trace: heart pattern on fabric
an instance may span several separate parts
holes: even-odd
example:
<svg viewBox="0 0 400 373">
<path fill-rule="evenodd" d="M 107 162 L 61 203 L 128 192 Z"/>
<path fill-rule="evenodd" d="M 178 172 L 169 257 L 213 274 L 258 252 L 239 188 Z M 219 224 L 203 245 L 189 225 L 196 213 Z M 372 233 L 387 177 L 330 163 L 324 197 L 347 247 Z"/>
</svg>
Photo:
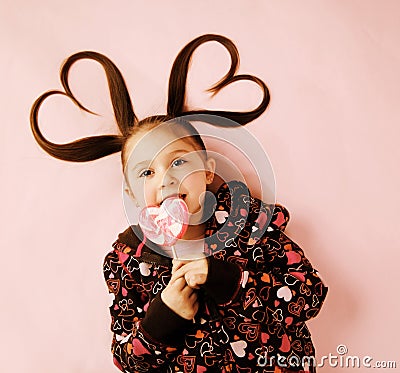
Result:
<svg viewBox="0 0 400 373">
<path fill-rule="evenodd" d="M 229 215 L 230 214 L 226 211 L 216 211 L 215 214 L 216 219 L 219 224 L 224 224 L 227 219 Z"/>
<path fill-rule="evenodd" d="M 264 236 L 258 235 L 260 227 L 252 221 L 250 225 L 245 225 L 246 234 L 236 229 L 243 225 L 240 209 L 241 205 L 234 209 L 232 215 L 226 216 L 226 212 L 237 204 L 237 199 L 242 200 L 242 194 L 238 193 L 235 198 L 224 200 L 224 194 L 220 194 L 218 201 L 222 201 L 210 219 L 205 239 L 212 236 L 205 244 L 205 250 L 216 259 L 237 265 L 241 270 L 241 275 L 233 301 L 225 306 L 218 319 L 214 319 L 216 308 L 212 301 L 200 307 L 193 324 L 186 336 L 180 353 L 171 347 L 162 351 L 153 352 L 151 343 L 138 327 L 140 321 L 148 310 L 152 300 L 168 285 L 170 269 L 156 263 L 141 263 L 140 258 L 123 255 L 119 258 L 115 251 L 109 254 L 109 259 L 104 265 L 105 277 L 109 282 L 109 291 L 114 292 L 120 284 L 110 309 L 113 318 L 112 330 L 119 335 L 126 336 L 127 342 L 131 342 L 132 332 L 136 326 L 136 336 L 141 342 L 131 351 L 142 361 L 159 361 L 163 364 L 171 362 L 174 372 L 201 373 L 203 369 L 223 371 L 256 371 L 260 369 L 259 357 L 266 360 L 266 356 L 284 356 L 286 360 L 297 354 L 311 357 L 315 354 L 310 334 L 304 321 L 316 315 L 324 299 L 325 287 L 298 247 L 278 229 Z M 249 217 L 260 211 L 260 204 L 248 204 Z M 129 304 L 130 294 L 125 294 L 132 289 L 136 293 L 133 305 Z M 124 276 L 125 270 L 132 271 L 132 280 Z M 122 353 L 126 345 L 120 344 L 116 353 Z M 122 317 L 133 312 L 134 316 L 129 316 L 129 322 Z M 250 238 L 259 240 L 254 246 Z M 146 353 L 143 347 L 152 352 L 153 356 Z M 154 230 L 162 230 L 157 224 Z M 130 283 L 134 278 L 136 287 Z M 155 216 L 163 215 L 158 210 Z M 124 252 L 124 246 L 117 249 Z M 121 298 L 129 301 L 121 303 Z M 171 360 L 172 353 L 177 357 Z"/>
<path fill-rule="evenodd" d="M 245 350 L 247 346 L 247 345 L 246 341 L 241 340 L 237 340 L 239 341 L 231 342 L 230 344 L 236 356 L 241 357 L 245 356 L 246 352 Z"/>
<path fill-rule="evenodd" d="M 292 293 L 289 287 L 288 286 L 284 286 L 280 288 L 279 288 L 277 292 L 277 296 L 278 298 L 282 298 L 287 302 L 291 300 L 292 298 Z"/>
<path fill-rule="evenodd" d="M 183 236 L 187 229 L 189 218 L 188 208 L 183 199 L 175 197 L 169 197 L 159 206 L 147 206 L 140 212 L 139 219 L 139 224 L 144 234 L 148 239 L 157 244 L 163 246 L 171 246 L 175 244 L 177 240 Z"/>
</svg>

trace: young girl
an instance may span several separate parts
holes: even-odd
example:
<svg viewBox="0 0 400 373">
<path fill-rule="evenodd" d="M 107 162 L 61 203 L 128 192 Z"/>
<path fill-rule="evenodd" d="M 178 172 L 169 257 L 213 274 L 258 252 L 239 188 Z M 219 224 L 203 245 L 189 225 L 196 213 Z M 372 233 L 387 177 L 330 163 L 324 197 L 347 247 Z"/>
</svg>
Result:
<svg viewBox="0 0 400 373">
<path fill-rule="evenodd" d="M 317 315 L 327 294 L 327 289 L 299 246 L 283 233 L 290 217 L 287 209 L 279 204 L 272 206 L 252 197 L 245 184 L 239 181 L 222 182 L 215 194 L 215 203 L 207 204 L 204 195 L 214 180 L 215 160 L 208 155 L 201 136 L 185 117 L 190 114 L 210 114 L 229 119 L 244 125 L 259 117 L 267 108 L 269 101 L 268 89 L 260 79 L 250 75 L 235 75 L 239 58 L 235 45 L 225 37 L 209 34 L 198 37 L 184 47 L 175 60 L 170 76 L 167 114 L 137 120 L 124 80 L 116 66 L 106 56 L 93 52 L 76 53 L 67 59 L 61 69 L 61 80 L 65 91 L 48 91 L 36 100 L 31 110 L 31 127 L 36 140 L 45 151 L 62 160 L 81 162 L 93 160 L 121 150 L 122 164 L 129 194 L 139 207 L 160 206 L 167 197 L 174 196 L 184 199 L 190 214 L 189 226 L 180 243 L 182 252 L 192 243 L 203 253 L 194 260 L 172 260 L 167 248 L 157 246 L 146 239 L 138 225 L 132 225 L 118 235 L 112 250 L 105 256 L 103 272 L 113 302 L 110 306 L 113 356 L 115 365 L 124 372 L 316 372 L 314 345 L 305 322 Z M 72 94 L 68 82 L 69 67 L 83 57 L 100 62 L 106 71 L 116 121 L 123 135 L 95 136 L 60 145 L 48 142 L 39 131 L 37 118 L 39 107 L 48 96 L 61 93 L 68 96 L 81 108 L 87 111 Z M 216 41 L 224 45 L 230 53 L 232 62 L 230 70 L 210 91 L 216 93 L 230 83 L 239 80 L 252 80 L 260 86 L 264 94 L 261 104 L 253 111 L 239 112 L 188 110 L 185 105 L 185 91 L 188 68 L 192 54 L 198 46 L 207 41 Z M 223 124 L 209 120 L 214 126 Z"/>
</svg>

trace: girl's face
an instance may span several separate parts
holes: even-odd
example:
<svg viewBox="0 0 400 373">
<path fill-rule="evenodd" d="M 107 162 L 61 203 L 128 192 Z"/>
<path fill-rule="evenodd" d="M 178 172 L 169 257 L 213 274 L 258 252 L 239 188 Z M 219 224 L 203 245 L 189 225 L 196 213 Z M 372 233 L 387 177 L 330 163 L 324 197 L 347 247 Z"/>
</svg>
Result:
<svg viewBox="0 0 400 373">
<path fill-rule="evenodd" d="M 160 206 L 164 199 L 171 196 L 178 196 L 186 202 L 191 216 L 190 224 L 195 224 L 194 220 L 198 220 L 204 199 L 207 185 L 211 183 L 214 175 L 215 167 L 215 161 L 211 157 L 206 160 L 201 151 L 197 149 L 189 137 L 180 138 L 169 129 L 157 127 L 151 131 L 134 135 L 126 145 L 129 156 L 125 169 L 125 174 L 131 188 L 130 194 L 136 201 L 140 208 L 152 205 Z"/>
</svg>

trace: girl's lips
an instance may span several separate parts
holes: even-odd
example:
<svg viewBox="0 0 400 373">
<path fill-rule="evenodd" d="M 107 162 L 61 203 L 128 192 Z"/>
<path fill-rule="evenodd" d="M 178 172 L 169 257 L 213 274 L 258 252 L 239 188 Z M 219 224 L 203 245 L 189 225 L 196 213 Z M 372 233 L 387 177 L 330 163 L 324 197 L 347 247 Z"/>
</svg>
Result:
<svg viewBox="0 0 400 373">
<path fill-rule="evenodd" d="M 185 201 L 186 195 L 187 194 L 181 193 L 180 194 L 174 193 L 176 194 L 172 194 L 166 197 L 161 201 L 160 206 L 161 206 L 164 201 L 169 198 L 180 198 Z"/>
</svg>

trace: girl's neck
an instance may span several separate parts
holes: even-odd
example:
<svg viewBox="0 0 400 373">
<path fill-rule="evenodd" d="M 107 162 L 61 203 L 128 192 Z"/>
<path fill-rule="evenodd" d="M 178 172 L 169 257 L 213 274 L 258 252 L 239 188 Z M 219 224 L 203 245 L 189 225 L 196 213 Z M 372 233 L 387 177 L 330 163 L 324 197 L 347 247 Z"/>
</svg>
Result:
<svg viewBox="0 0 400 373">
<path fill-rule="evenodd" d="M 205 235 L 206 223 L 201 223 L 203 224 L 193 225 L 189 225 L 185 233 L 182 238 L 182 239 L 187 240 L 195 240 L 204 238 Z"/>
</svg>

